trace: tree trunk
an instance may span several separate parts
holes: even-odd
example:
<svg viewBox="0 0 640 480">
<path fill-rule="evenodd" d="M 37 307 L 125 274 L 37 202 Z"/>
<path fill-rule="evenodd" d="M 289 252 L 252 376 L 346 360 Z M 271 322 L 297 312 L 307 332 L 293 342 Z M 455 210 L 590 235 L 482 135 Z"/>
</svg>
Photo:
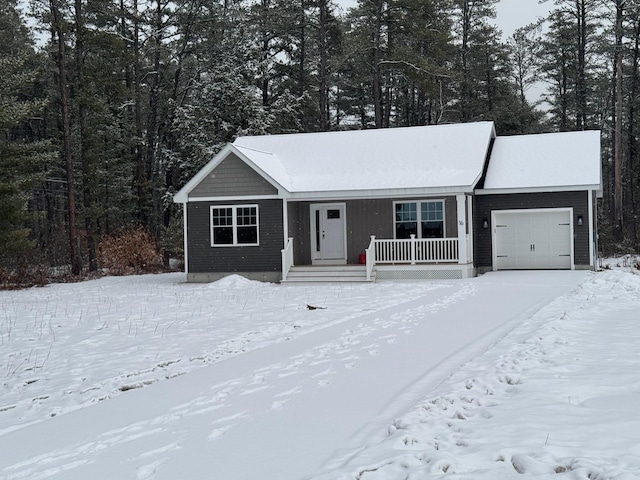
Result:
<svg viewBox="0 0 640 480">
<path fill-rule="evenodd" d="M 382 0 L 375 0 L 376 9 L 374 23 L 373 37 L 372 73 L 372 79 L 373 97 L 375 120 L 375 128 L 383 128 L 383 105 L 381 61 L 382 24 L 382 16 L 383 4 Z"/>
<path fill-rule="evenodd" d="M 298 95 L 302 97 L 305 93 L 307 89 L 306 82 L 306 25 L 307 19 L 306 21 L 305 0 L 300 0 L 300 20 L 299 43 L 299 51 L 298 80 Z"/>
<path fill-rule="evenodd" d="M 583 130 L 586 128 L 587 118 L 587 102 L 586 79 L 586 52 L 587 30 L 587 16 L 585 0 L 576 0 L 576 12 L 578 35 L 578 48 L 576 88 L 577 101 L 576 104 L 576 130 Z"/>
<path fill-rule="evenodd" d="M 321 131 L 325 131 L 329 130 L 330 123 L 329 110 L 328 87 L 328 61 L 327 42 L 328 20 L 328 9 L 327 0 L 319 0 L 319 16 L 318 39 L 319 60 L 318 69 L 318 101 L 320 116 L 319 127 Z"/>
<path fill-rule="evenodd" d="M 89 145 L 89 134 L 87 108 L 86 89 L 84 82 L 84 66 L 85 44 L 84 16 L 82 4 L 82 0 L 75 0 L 75 21 L 76 35 L 75 58 L 77 80 L 78 102 L 78 117 L 80 136 L 79 150 L 82 168 L 82 188 L 84 208 L 85 232 L 87 243 L 89 271 L 93 272 L 97 270 L 96 248 L 94 235 L 95 229 L 95 220 L 93 216 L 93 194 L 92 190 L 93 176 L 93 167 L 90 158 Z"/>
<path fill-rule="evenodd" d="M 71 143 L 70 117 L 69 113 L 67 89 L 66 58 L 65 42 L 62 21 L 57 0 L 50 0 L 50 8 L 53 19 L 54 27 L 58 40 L 58 55 L 57 64 L 59 76 L 59 82 L 60 98 L 63 134 L 63 152 L 65 160 L 67 188 L 67 194 L 69 222 L 69 226 L 68 231 L 70 252 L 71 270 L 74 275 L 80 275 L 82 268 L 79 250 L 79 240 L 77 230 L 73 162 Z"/>
<path fill-rule="evenodd" d="M 153 71 L 151 75 L 149 98 L 149 109 L 147 117 L 146 144 L 146 169 L 145 174 L 146 186 L 145 199 L 151 194 L 149 186 L 153 173 L 153 169 L 156 162 L 156 157 L 158 141 L 158 115 L 160 91 L 160 76 L 161 60 L 162 36 L 163 27 L 162 22 L 162 4 L 161 0 L 156 0 L 156 6 L 155 19 L 153 27 Z M 147 208 L 149 208 L 148 201 Z"/>
<path fill-rule="evenodd" d="M 462 34 L 461 57 L 462 82 L 461 87 L 460 118 L 462 122 L 466 122 L 470 120 L 469 105 L 471 96 L 469 76 L 468 58 L 469 48 L 469 37 L 471 29 L 471 16 L 469 0 L 464 0 L 462 3 Z"/>
<path fill-rule="evenodd" d="M 563 49 L 562 58 L 561 78 L 560 87 L 561 104 L 560 119 L 560 131 L 568 131 L 568 114 L 568 81 L 567 64 L 566 53 Z"/>
<path fill-rule="evenodd" d="M 135 151 L 136 173 L 135 177 L 136 193 L 138 212 L 138 221 L 143 226 L 148 226 L 149 218 L 147 193 L 148 189 L 148 179 L 146 173 L 147 172 L 142 140 L 143 136 L 142 115 L 142 64 L 140 48 L 140 12 L 138 9 L 138 0 L 133 0 L 133 17 L 134 25 L 133 44 L 134 66 L 134 109 L 135 141 Z"/>
<path fill-rule="evenodd" d="M 627 135 L 627 152 L 629 177 L 628 200 L 631 224 L 631 238 L 636 251 L 640 248 L 638 234 L 638 214 L 637 193 L 635 190 L 639 184 L 638 179 L 638 170 L 635 165 L 638 161 L 638 144 L 635 133 L 636 129 L 635 120 L 635 112 L 636 100 L 638 97 L 638 90 L 640 86 L 640 19 L 636 19 L 633 30 L 634 36 L 633 58 L 631 63 L 632 67 L 628 96 Z"/>
<path fill-rule="evenodd" d="M 615 113 L 613 138 L 614 150 L 614 238 L 616 242 L 622 241 L 624 236 L 623 227 L 623 200 L 622 177 L 622 102 L 623 98 L 622 93 L 622 47 L 623 27 L 622 23 L 623 17 L 624 0 L 616 0 L 616 32 L 615 65 L 614 111 Z"/>
</svg>

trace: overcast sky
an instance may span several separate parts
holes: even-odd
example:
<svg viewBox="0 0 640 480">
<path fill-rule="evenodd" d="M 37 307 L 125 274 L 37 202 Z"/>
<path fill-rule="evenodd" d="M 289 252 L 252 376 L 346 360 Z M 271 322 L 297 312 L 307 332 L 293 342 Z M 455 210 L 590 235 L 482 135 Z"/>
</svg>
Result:
<svg viewBox="0 0 640 480">
<path fill-rule="evenodd" d="M 509 36 L 518 28 L 534 22 L 540 17 L 545 16 L 553 5 L 553 1 L 550 0 L 543 4 L 539 4 L 539 0 L 500 0 L 497 6 L 497 17 L 495 20 L 496 25 L 502 30 L 505 36 Z M 357 2 L 356 0 L 335 0 L 337 4 L 346 9 L 355 6 Z"/>
</svg>

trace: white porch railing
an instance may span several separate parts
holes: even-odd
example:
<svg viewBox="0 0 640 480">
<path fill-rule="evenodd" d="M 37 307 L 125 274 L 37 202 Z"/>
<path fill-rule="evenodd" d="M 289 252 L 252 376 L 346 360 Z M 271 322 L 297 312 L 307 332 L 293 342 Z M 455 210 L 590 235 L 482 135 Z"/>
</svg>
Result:
<svg viewBox="0 0 640 480">
<path fill-rule="evenodd" d="M 395 264 L 406 263 L 410 264 L 425 263 L 457 263 L 459 259 L 459 243 L 457 238 L 433 239 L 418 239 L 413 235 L 408 239 L 376 239 L 373 235 L 367 252 L 367 278 L 376 264 Z"/>
<path fill-rule="evenodd" d="M 293 239 L 294 238 L 288 238 L 285 248 L 281 250 L 282 260 L 282 280 L 286 281 L 289 271 L 294 264 Z"/>
</svg>

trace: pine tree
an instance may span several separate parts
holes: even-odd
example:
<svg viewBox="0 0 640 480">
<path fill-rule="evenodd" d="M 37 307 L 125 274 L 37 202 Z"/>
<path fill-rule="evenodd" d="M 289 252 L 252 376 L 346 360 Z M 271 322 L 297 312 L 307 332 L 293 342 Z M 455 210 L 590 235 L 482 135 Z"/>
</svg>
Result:
<svg viewBox="0 0 640 480">
<path fill-rule="evenodd" d="M 459 78 L 458 97 L 458 116 L 460 121 L 465 122 L 481 119 L 485 114 L 487 105 L 479 105 L 476 101 L 478 94 L 485 89 L 481 86 L 487 79 L 487 72 L 485 67 L 488 44 L 494 45 L 496 38 L 495 27 L 491 27 L 489 20 L 495 18 L 495 5 L 498 0 L 453 0 L 455 24 L 454 29 L 458 51 L 456 66 Z"/>
<path fill-rule="evenodd" d="M 449 93 L 452 76 L 449 58 L 454 54 L 451 31 L 452 26 L 448 13 L 448 1 L 401 0 L 394 3 L 394 14 L 391 29 L 394 40 L 390 58 L 385 65 L 395 71 L 396 89 L 394 100 L 396 107 L 395 125 L 422 125 L 439 123 L 447 118 L 446 104 L 450 101 Z"/>
<path fill-rule="evenodd" d="M 32 197 L 32 189 L 43 179 L 44 163 L 48 160 L 46 143 L 39 141 L 32 127 L 36 121 L 34 117 L 41 112 L 45 104 L 44 100 L 34 95 L 34 86 L 39 72 L 33 67 L 36 59 L 31 40 L 17 8 L 17 2 L 10 0 L 0 0 L 0 69 L 3 73 L 0 77 L 0 173 L 0 255 L 0 266 L 15 267 L 25 260 L 24 255 L 34 244 L 29 227 L 29 202 Z"/>
<path fill-rule="evenodd" d="M 637 113 L 640 106 L 640 2 L 636 0 L 627 3 L 626 16 L 627 20 L 624 24 L 629 40 L 626 54 L 628 61 L 625 98 L 624 103 L 627 107 L 626 114 L 626 168 L 628 183 L 627 194 L 625 198 L 626 202 L 627 221 L 630 240 L 636 251 L 640 251 L 640 219 L 637 213 L 640 207 L 640 150 L 638 144 L 638 140 L 640 133 L 640 123 L 637 117 Z"/>
<path fill-rule="evenodd" d="M 557 0 L 557 6 L 548 17 L 549 28 L 543 43 L 542 76 L 550 85 L 545 101 L 551 105 L 552 122 L 559 131 L 582 130 L 597 126 L 594 116 L 594 80 L 598 63 L 594 58 L 600 56 L 598 50 L 599 39 L 597 33 L 600 26 L 599 16 L 602 12 L 597 0 Z"/>
</svg>

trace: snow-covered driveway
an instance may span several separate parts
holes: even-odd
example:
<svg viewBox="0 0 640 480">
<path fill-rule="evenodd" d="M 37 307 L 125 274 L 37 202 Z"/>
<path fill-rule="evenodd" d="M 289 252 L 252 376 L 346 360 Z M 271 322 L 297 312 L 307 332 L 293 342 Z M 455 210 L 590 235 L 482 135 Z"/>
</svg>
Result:
<svg viewBox="0 0 640 480">
<path fill-rule="evenodd" d="M 23 395 L 0 412 L 5 428 L 0 438 L 0 478 L 33 480 L 49 478 L 80 479 L 229 479 L 294 480 L 341 468 L 365 445 L 383 441 L 395 419 L 405 413 L 462 364 L 471 360 L 553 300 L 573 290 L 591 274 L 583 272 L 503 272 L 463 281 L 382 284 L 351 287 L 258 285 L 236 279 L 206 286 L 174 284 L 178 277 L 172 276 L 151 295 L 140 285 L 124 279 L 105 279 L 87 284 L 101 285 L 92 294 L 90 285 L 55 286 L 58 300 L 75 288 L 78 295 L 99 295 L 86 304 L 109 305 L 109 314 L 117 313 L 117 335 L 109 340 L 101 336 L 108 327 L 105 311 L 58 303 L 48 329 L 62 331 L 50 339 L 48 359 L 25 373 L 14 362 L 37 336 L 20 317 L 29 299 L 15 300 L 16 291 L 4 293 L 3 306 L 11 317 L 11 339 L 3 321 L 3 362 L 8 375 L 3 384 L 6 392 Z M 57 370 L 63 358 L 68 383 L 78 382 L 78 375 L 90 376 L 101 401 L 81 403 L 73 385 L 63 388 L 65 373 Z M 138 304 L 130 297 L 128 307 L 139 318 L 133 325 L 115 305 L 108 288 L 122 284 L 127 291 L 138 289 Z M 48 383 L 52 405 L 35 408 L 49 399 L 31 395 L 29 388 Z M 86 329 L 66 329 L 61 320 L 79 314 Z M 212 364 L 200 368 L 185 366 L 196 358 Z M 26 420 L 38 422 L 15 430 L 9 426 Z M 200 319 L 206 319 L 209 329 L 195 328 Z M 63 352 L 55 352 L 56 343 L 65 341 Z M 41 422 L 47 411 L 60 413 Z M 323 308 L 308 311 L 307 304 Z M 99 365 L 102 361 L 118 374 Z M 19 336 L 23 329 L 30 339 Z"/>
</svg>

